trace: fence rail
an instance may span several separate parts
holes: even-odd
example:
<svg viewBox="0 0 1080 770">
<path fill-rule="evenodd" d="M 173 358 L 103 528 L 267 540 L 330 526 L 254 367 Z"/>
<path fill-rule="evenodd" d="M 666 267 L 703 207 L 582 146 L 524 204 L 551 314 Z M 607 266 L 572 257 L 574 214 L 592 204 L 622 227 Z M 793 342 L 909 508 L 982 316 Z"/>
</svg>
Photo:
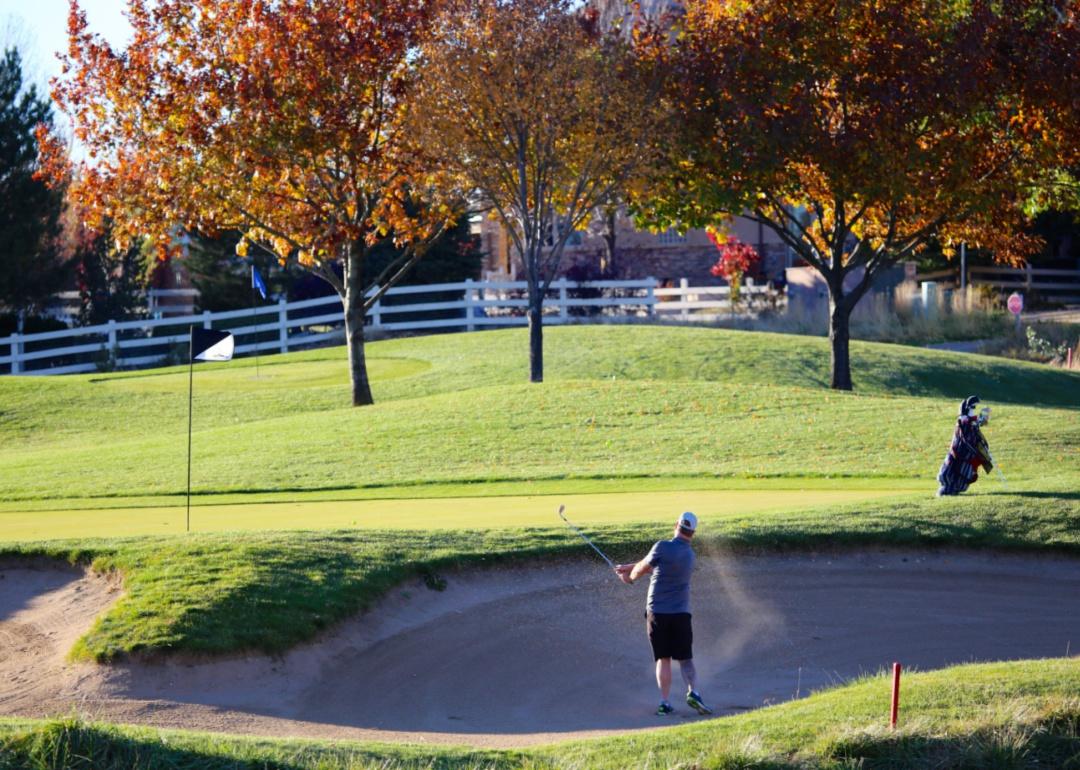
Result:
<svg viewBox="0 0 1080 770">
<path fill-rule="evenodd" d="M 333 295 L 314 299 L 265 305 L 250 309 L 118 322 L 51 332 L 11 335 L 0 340 L 0 373 L 46 375 L 135 368 L 186 362 L 190 325 L 229 330 L 237 337 L 236 354 L 281 353 L 345 338 L 341 299 Z M 390 288 L 368 314 L 368 329 L 386 332 L 468 330 L 526 325 L 527 287 L 523 281 L 471 281 Z M 691 286 L 684 278 L 677 287 L 661 288 L 655 279 L 581 282 L 553 280 L 543 301 L 544 324 L 563 324 L 615 318 L 646 318 L 707 322 L 734 312 L 728 286 Z M 748 307 L 779 298 L 765 286 L 743 286 L 741 297 Z"/>
<path fill-rule="evenodd" d="M 1028 265 L 1020 268 L 993 266 L 974 266 L 967 269 L 967 283 L 972 286 L 987 286 L 1004 291 L 1020 291 L 1026 293 L 1037 292 L 1048 299 L 1065 303 L 1080 303 L 1080 270 L 1052 269 L 1034 268 Z M 924 273 L 917 275 L 917 281 L 939 281 L 952 286 L 960 285 L 959 268 Z"/>
</svg>

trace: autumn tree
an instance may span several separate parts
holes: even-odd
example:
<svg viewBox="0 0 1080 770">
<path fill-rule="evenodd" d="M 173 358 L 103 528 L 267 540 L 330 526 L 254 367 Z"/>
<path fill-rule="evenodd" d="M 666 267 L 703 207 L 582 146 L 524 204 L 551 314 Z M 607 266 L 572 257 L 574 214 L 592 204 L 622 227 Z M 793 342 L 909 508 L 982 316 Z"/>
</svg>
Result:
<svg viewBox="0 0 1080 770">
<path fill-rule="evenodd" d="M 1038 110 L 1045 120 L 1044 136 L 1056 142 L 1057 163 L 1050 167 L 1042 184 L 1034 186 L 1027 211 L 1039 214 L 1034 230 L 1045 240 L 1053 241 L 1069 230 L 1068 222 L 1080 214 L 1080 0 L 1044 0 L 1044 4 L 1036 6 L 1030 14 L 1041 23 L 1018 24 L 1012 39 L 1013 48 L 1024 54 L 1011 62 L 1016 80 L 1025 83 L 1029 105 Z"/>
<path fill-rule="evenodd" d="M 420 79 L 410 128 L 435 168 L 443 169 L 473 194 L 476 208 L 490 212 L 502 224 L 522 262 L 527 284 L 531 382 L 543 380 L 542 314 L 543 298 L 559 268 L 566 242 L 647 158 L 647 137 L 654 125 L 650 98 L 655 92 L 655 74 L 633 58 L 627 37 L 602 31 L 595 11 L 579 9 L 572 0 L 461 0 L 449 4 L 433 35 L 419 51 Z"/>
<path fill-rule="evenodd" d="M 756 0 L 752 3 L 716 0 L 689 4 L 674 46 L 657 52 L 672 68 L 665 97 L 672 122 L 659 136 L 668 164 L 637 200 L 644 219 L 679 226 L 707 226 L 739 213 L 774 230 L 796 255 L 821 273 L 829 292 L 832 388 L 851 389 L 848 317 L 882 271 L 922 251 L 934 238 L 951 250 L 964 241 L 990 250 L 1002 261 L 1018 261 L 1034 244 L 1024 234 L 1023 210 L 1032 190 L 1059 159 L 1047 131 L 1047 110 L 1034 97 L 1034 83 L 1046 83 L 1050 70 L 1026 67 L 1020 33 L 1034 41 L 1046 36 L 1051 6 L 1032 0 L 956 3 L 945 0 L 840 0 L 825 4 L 809 0 Z"/>
<path fill-rule="evenodd" d="M 54 176 L 70 175 L 79 202 L 91 212 L 95 225 L 109 219 L 121 249 L 141 238 L 150 238 L 161 257 L 176 249 L 178 230 L 213 235 L 233 229 L 244 233 L 237 252 L 266 250 L 282 263 L 297 263 L 329 283 L 342 299 L 352 382 L 353 405 L 373 403 L 365 362 L 364 323 L 368 309 L 420 258 L 426 247 L 458 214 L 455 198 L 439 192 L 431 177 L 415 164 L 399 125 L 414 71 L 410 60 L 432 18 L 433 0 L 154 0 L 128 0 L 128 15 L 134 32 L 127 48 L 119 51 L 88 31 L 85 15 L 73 0 L 69 17 L 70 44 L 63 77 L 54 83 L 54 98 L 69 118 L 88 158 L 73 173 L 63 168 L 62 147 L 45 135 L 41 141 L 52 150 Z M 388 238 L 401 247 L 398 257 L 377 272 L 368 269 L 368 251 Z"/>
</svg>

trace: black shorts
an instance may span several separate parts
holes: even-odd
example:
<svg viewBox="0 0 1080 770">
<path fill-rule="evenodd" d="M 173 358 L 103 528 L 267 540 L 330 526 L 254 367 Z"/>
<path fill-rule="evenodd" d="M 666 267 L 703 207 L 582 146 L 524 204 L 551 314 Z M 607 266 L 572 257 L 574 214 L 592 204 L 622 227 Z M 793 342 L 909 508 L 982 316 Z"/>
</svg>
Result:
<svg viewBox="0 0 1080 770">
<path fill-rule="evenodd" d="M 646 625 L 655 660 L 663 658 L 673 658 L 680 661 L 692 659 L 692 626 L 690 613 L 658 613 L 646 612 Z"/>
</svg>

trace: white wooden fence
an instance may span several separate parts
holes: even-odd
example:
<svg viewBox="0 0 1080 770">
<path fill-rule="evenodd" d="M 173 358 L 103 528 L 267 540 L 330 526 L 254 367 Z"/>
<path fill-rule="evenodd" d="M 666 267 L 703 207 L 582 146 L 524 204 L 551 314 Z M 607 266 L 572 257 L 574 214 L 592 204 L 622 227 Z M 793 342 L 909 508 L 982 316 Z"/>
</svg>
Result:
<svg viewBox="0 0 1080 770">
<path fill-rule="evenodd" d="M 229 330 L 237 337 L 237 355 L 261 352 L 279 353 L 344 339 L 342 303 L 336 295 L 294 302 L 281 301 L 252 309 L 122 322 L 0 338 L 0 373 L 45 375 L 147 367 L 170 363 L 186 363 L 190 325 Z M 544 302 L 544 324 L 567 324 L 609 319 L 648 319 L 707 322 L 733 313 L 728 286 L 693 287 L 684 280 L 676 287 L 661 289 L 655 279 L 577 283 L 560 279 L 552 283 Z M 386 332 L 453 330 L 472 331 L 476 329 L 525 325 L 528 302 L 525 282 L 467 282 L 394 287 L 369 312 L 368 329 Z M 743 308 L 761 302 L 769 293 L 766 287 L 749 285 L 742 288 Z"/>
</svg>

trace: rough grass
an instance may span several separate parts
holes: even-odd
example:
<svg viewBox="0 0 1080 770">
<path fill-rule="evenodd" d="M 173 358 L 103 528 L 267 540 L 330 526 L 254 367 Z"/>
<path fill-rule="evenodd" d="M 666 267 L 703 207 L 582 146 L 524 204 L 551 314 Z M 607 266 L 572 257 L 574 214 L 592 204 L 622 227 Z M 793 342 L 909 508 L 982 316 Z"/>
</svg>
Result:
<svg viewBox="0 0 1080 770">
<path fill-rule="evenodd" d="M 939 671 L 904 675 L 900 727 L 894 731 L 887 729 L 889 686 L 886 675 L 872 676 L 795 701 L 742 715 L 653 732 L 515 751 L 479 751 L 471 749 L 252 739 L 90 724 L 73 719 L 44 722 L 0 720 L 0 769 L 103 770 L 166 768 L 230 768 L 413 770 L 431 768 L 555 770 L 619 770 L 626 768 L 752 768 L 760 770 L 813 770 L 927 768 L 1076 768 L 1080 763 L 1080 663 L 1076 658 L 960 666 Z"/>
</svg>

